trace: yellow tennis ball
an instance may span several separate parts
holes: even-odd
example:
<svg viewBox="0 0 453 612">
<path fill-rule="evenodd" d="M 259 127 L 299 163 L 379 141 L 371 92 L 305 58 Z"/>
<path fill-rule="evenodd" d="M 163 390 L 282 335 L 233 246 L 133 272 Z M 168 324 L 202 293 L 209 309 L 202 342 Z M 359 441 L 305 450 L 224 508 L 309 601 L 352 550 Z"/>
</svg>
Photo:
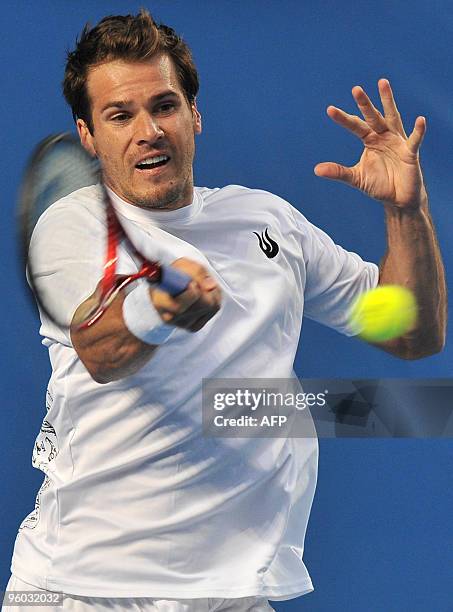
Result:
<svg viewBox="0 0 453 612">
<path fill-rule="evenodd" d="M 417 305 L 414 295 L 410 290 L 398 285 L 383 285 L 361 294 L 351 308 L 349 315 L 350 326 L 364 340 L 372 342 L 382 342 L 400 337 L 413 328 L 417 318 Z"/>
</svg>

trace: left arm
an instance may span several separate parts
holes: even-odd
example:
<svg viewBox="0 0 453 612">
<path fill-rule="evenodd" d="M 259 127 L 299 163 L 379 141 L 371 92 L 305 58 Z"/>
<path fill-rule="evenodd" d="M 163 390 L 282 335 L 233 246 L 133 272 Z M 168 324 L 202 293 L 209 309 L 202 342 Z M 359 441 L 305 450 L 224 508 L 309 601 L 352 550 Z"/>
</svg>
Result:
<svg viewBox="0 0 453 612">
<path fill-rule="evenodd" d="M 442 350 L 445 343 L 447 309 L 446 288 L 444 270 L 439 248 L 428 207 L 428 199 L 426 195 L 420 206 L 412 211 L 406 211 L 384 204 L 385 208 L 387 232 L 387 252 L 380 264 L 379 284 L 398 284 L 407 287 L 414 293 L 418 306 L 418 316 L 415 328 L 400 338 L 377 345 L 384 350 L 404 359 L 416 359 L 434 354 Z"/>
<path fill-rule="evenodd" d="M 352 93 L 364 119 L 348 114 L 333 106 L 328 106 L 327 113 L 335 122 L 344 127 L 361 139 L 364 145 L 364 150 L 358 163 L 350 168 L 331 162 L 319 163 L 315 169 L 316 175 L 344 182 L 362 191 L 371 197 L 382 202 L 385 212 L 387 231 L 387 251 L 381 262 L 379 284 L 398 284 L 406 287 L 414 293 L 418 306 L 418 316 L 415 328 L 398 339 L 377 344 L 382 349 L 404 359 L 415 359 L 438 353 L 444 347 L 446 328 L 446 288 L 444 270 L 432 220 L 429 211 L 428 200 L 419 161 L 419 149 L 426 130 L 426 120 L 418 116 L 412 133 L 407 137 L 388 81 L 382 78 L 378 84 L 384 115 L 377 110 L 361 87 L 354 87 Z"/>
</svg>

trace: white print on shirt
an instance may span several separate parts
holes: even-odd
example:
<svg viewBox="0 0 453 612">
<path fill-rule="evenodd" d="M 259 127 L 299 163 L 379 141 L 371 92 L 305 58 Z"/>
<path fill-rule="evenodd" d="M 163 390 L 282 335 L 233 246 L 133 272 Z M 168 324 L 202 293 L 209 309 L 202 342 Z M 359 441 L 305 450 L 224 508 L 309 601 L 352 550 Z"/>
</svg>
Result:
<svg viewBox="0 0 453 612">
<path fill-rule="evenodd" d="M 38 523 L 40 515 L 41 494 L 50 484 L 50 480 L 47 475 L 46 475 L 44 480 L 37 494 L 35 502 L 35 507 L 33 511 L 24 519 L 19 527 L 19 533 L 24 527 L 34 529 Z"/>
<path fill-rule="evenodd" d="M 46 394 L 46 411 L 48 412 L 52 406 L 54 400 L 52 395 L 49 389 L 47 389 Z"/>
<path fill-rule="evenodd" d="M 58 444 L 55 429 L 49 421 L 44 420 L 39 433 L 35 441 L 32 458 L 32 466 L 45 472 L 45 478 L 37 494 L 35 502 L 35 508 L 22 522 L 19 528 L 19 532 L 25 527 L 32 529 L 36 527 L 40 516 L 41 494 L 51 483 L 47 470 L 50 463 L 58 455 Z M 53 402 L 52 396 L 48 389 L 46 397 L 46 408 L 48 412 Z"/>
<path fill-rule="evenodd" d="M 57 438 L 55 430 L 49 421 L 44 420 L 37 438 L 36 439 L 32 459 L 32 466 L 47 473 L 48 464 L 58 455 L 57 442 Z"/>
</svg>

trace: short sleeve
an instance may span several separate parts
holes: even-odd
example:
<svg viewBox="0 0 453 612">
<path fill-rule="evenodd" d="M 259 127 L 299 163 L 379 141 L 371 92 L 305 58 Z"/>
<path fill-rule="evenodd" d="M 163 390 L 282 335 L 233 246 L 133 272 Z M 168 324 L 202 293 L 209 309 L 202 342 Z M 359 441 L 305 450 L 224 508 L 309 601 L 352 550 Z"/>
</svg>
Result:
<svg viewBox="0 0 453 612">
<path fill-rule="evenodd" d="M 104 215 L 99 212 L 87 209 L 76 197 L 67 196 L 48 209 L 38 222 L 34 230 L 30 246 L 30 259 L 32 263 L 34 281 L 46 305 L 51 305 L 52 312 L 61 325 L 56 325 L 41 311 L 41 333 L 49 341 L 56 341 L 71 347 L 69 327 L 76 310 L 94 291 L 102 277 L 106 253 L 106 229 Z M 136 269 L 136 265 L 130 256 L 120 246 L 117 268 L 117 274 L 133 273 Z"/>
<path fill-rule="evenodd" d="M 348 323 L 348 312 L 353 302 L 360 294 L 377 286 L 379 278 L 379 270 L 377 264 L 370 262 L 366 262 L 357 254 L 346 250 L 337 244 L 324 232 L 312 224 L 298 211 L 292 207 L 293 215 L 299 231 L 306 272 L 306 280 L 304 294 L 304 316 L 323 324 L 349 336 L 356 335 Z"/>
</svg>

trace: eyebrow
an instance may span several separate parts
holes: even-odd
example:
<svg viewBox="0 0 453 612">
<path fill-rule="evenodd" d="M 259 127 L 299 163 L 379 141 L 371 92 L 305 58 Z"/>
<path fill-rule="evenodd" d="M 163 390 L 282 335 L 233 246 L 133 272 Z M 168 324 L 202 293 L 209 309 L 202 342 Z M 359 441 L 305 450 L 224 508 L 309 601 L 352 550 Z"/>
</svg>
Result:
<svg viewBox="0 0 453 612">
<path fill-rule="evenodd" d="M 116 108 L 120 109 L 128 107 L 132 104 L 132 101 L 125 99 L 121 100 L 116 100 L 107 102 L 101 109 L 101 113 L 103 113 L 107 110 L 111 108 Z M 159 101 L 164 98 L 174 97 L 178 97 L 178 93 L 173 90 L 168 90 L 161 93 L 151 97 L 149 101 L 153 104 Z"/>
</svg>

